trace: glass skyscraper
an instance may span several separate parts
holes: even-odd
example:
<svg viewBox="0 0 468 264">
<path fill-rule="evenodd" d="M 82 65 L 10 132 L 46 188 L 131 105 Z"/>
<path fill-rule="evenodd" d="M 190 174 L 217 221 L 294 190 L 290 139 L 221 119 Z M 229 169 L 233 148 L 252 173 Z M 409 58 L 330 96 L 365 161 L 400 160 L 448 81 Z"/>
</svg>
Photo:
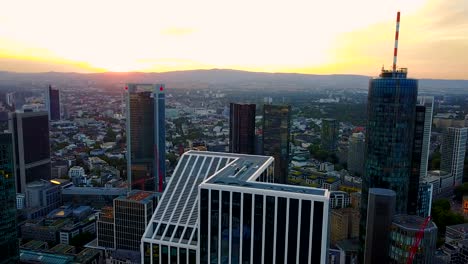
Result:
<svg viewBox="0 0 468 264">
<path fill-rule="evenodd" d="M 335 152 L 337 149 L 338 138 L 339 122 L 335 119 L 328 118 L 324 118 L 323 120 L 322 118 L 321 139 L 321 148 L 327 151 L 331 152 Z"/>
<path fill-rule="evenodd" d="M 16 195 L 13 157 L 12 134 L 8 133 L 0 133 L 0 209 L 1 213 L 0 224 L 0 264 L 15 263 L 19 260 L 19 247 L 17 237 L 16 214 Z"/>
<path fill-rule="evenodd" d="M 395 71 L 383 70 L 378 78 L 371 79 L 369 85 L 367 113 L 368 115 L 366 131 L 366 157 L 364 177 L 362 182 L 361 211 L 361 242 L 365 236 L 365 229 L 367 216 L 368 194 L 370 188 L 382 188 L 394 190 L 396 194 L 396 213 L 407 213 L 408 195 L 410 182 L 413 145 L 414 126 L 418 87 L 418 80 L 407 78 L 407 69 L 403 68 Z"/>
<path fill-rule="evenodd" d="M 127 84 L 126 89 L 128 90 L 127 99 L 127 166 L 127 175 L 129 184 L 131 189 L 163 192 L 165 184 L 165 103 L 164 84 Z"/>
<path fill-rule="evenodd" d="M 45 101 L 46 101 L 46 106 L 49 116 L 49 120 L 56 121 L 56 120 L 60 120 L 61 116 L 60 105 L 60 94 L 58 89 L 54 89 L 49 85 L 48 89 L 47 89 Z"/>
<path fill-rule="evenodd" d="M 264 155 L 273 156 L 275 160 L 275 171 L 274 169 L 275 182 L 282 183 L 287 183 L 289 164 L 289 153 L 290 131 L 291 106 L 287 105 L 264 105 L 263 114 L 263 149 Z"/>
<path fill-rule="evenodd" d="M 240 104 L 230 103 L 230 133 L 229 152 L 233 153 L 250 154 L 254 154 L 255 148 L 255 120 L 256 104 Z"/>
</svg>

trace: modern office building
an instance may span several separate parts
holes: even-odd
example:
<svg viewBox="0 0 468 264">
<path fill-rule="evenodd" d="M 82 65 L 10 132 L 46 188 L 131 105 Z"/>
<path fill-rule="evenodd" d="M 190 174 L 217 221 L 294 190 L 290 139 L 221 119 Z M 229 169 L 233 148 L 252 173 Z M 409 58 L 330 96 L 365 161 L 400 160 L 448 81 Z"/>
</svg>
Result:
<svg viewBox="0 0 468 264">
<path fill-rule="evenodd" d="M 327 118 L 322 119 L 321 136 L 321 149 L 325 150 L 329 152 L 336 152 L 337 150 L 338 143 L 339 123 L 336 119 Z"/>
<path fill-rule="evenodd" d="M 97 236 L 96 243 L 97 247 L 105 249 L 115 249 L 115 236 L 114 211 L 112 205 L 107 207 L 103 207 L 96 222 L 96 227 L 97 225 L 96 232 Z"/>
<path fill-rule="evenodd" d="M 396 194 L 396 213 L 407 213 L 409 185 L 410 185 L 415 112 L 417 100 L 418 80 L 407 78 L 407 68 L 395 70 L 382 70 L 379 78 L 370 79 L 368 98 L 366 136 L 365 142 L 366 148 L 366 154 L 365 171 L 362 183 L 362 191 L 360 237 L 362 244 L 366 231 L 366 225 L 368 206 L 369 188 L 382 188 L 394 190 Z"/>
<path fill-rule="evenodd" d="M 274 161 L 272 157 L 210 152 L 189 151 L 182 156 L 164 194 L 142 239 L 142 263 L 275 263 L 326 263 L 328 256 L 328 230 L 329 194 L 328 190 L 296 186 L 292 186 L 274 183 Z"/>
<path fill-rule="evenodd" d="M 240 104 L 230 103 L 230 131 L 229 152 L 233 153 L 250 154 L 254 154 L 255 150 L 255 122 L 256 104 Z"/>
<path fill-rule="evenodd" d="M 364 172 L 365 150 L 365 135 L 361 132 L 357 133 L 353 133 L 349 140 L 348 154 L 347 163 L 348 171 L 352 173 L 357 175 L 362 176 Z"/>
<path fill-rule="evenodd" d="M 1 213 L 0 222 L 0 264 L 15 263 L 19 260 L 19 248 L 17 232 L 16 213 L 16 194 L 13 155 L 13 141 L 11 133 L 0 133 L 0 209 Z"/>
<path fill-rule="evenodd" d="M 409 182 L 408 200 L 407 207 L 407 213 L 412 215 L 416 214 L 418 203 L 418 198 L 419 184 L 422 179 L 420 175 L 421 167 L 422 156 L 423 148 L 423 143 L 425 128 L 425 119 L 426 111 L 425 106 L 417 105 L 415 109 L 414 127 L 413 138 L 413 142 L 411 160 L 411 172 Z"/>
<path fill-rule="evenodd" d="M 289 144 L 290 140 L 291 106 L 287 105 L 264 105 L 263 112 L 263 153 L 267 156 L 273 156 L 275 160 L 275 171 L 274 169 L 275 182 L 282 183 L 287 183 L 287 180 L 289 168 L 289 157 L 290 149 Z"/>
<path fill-rule="evenodd" d="M 61 205 L 61 189 L 59 185 L 53 184 L 47 181 L 35 181 L 27 184 L 25 193 L 26 201 L 26 206 L 25 213 L 28 219 L 34 219 L 40 217 L 46 216 L 48 213 L 57 208 Z"/>
<path fill-rule="evenodd" d="M 463 180 L 464 158 L 465 160 L 466 147 L 468 128 L 466 127 L 461 128 L 449 127 L 443 134 L 443 138 L 441 148 L 441 170 L 451 173 L 454 178 L 454 182 L 453 185 L 456 186 L 462 184 Z"/>
<path fill-rule="evenodd" d="M 421 159 L 420 166 L 420 178 L 423 178 L 427 176 L 428 162 L 430 146 L 430 140 L 431 134 L 432 122 L 434 103 L 434 97 L 430 96 L 417 96 L 418 104 L 425 107 L 424 128 L 422 143 Z"/>
<path fill-rule="evenodd" d="M 419 183 L 418 200 L 417 198 L 417 203 L 418 201 L 416 215 L 423 217 L 426 217 L 431 215 L 432 200 L 433 194 L 433 184 L 431 184 L 423 181 Z"/>
<path fill-rule="evenodd" d="M 108 206 L 112 206 L 114 199 L 127 193 L 128 189 L 124 188 L 102 187 L 83 187 L 69 186 L 61 189 L 62 199 L 64 204 L 81 205 L 86 205 L 98 209 Z"/>
<path fill-rule="evenodd" d="M 417 234 L 425 222 L 425 218 L 414 215 L 395 215 L 391 225 L 389 256 L 389 263 L 406 263 L 410 253 L 410 249 L 414 244 L 416 240 Z M 430 221 L 424 229 L 424 233 L 419 245 L 417 252 L 414 257 L 412 263 L 417 264 L 430 264 L 434 263 L 434 255 L 436 250 L 437 234 L 437 227 L 434 222 Z"/>
<path fill-rule="evenodd" d="M 127 127 L 127 177 L 130 188 L 138 190 L 163 192 L 165 184 L 165 151 L 165 84 L 127 84 L 126 88 L 128 92 L 126 101 L 127 107 L 126 117 Z"/>
<path fill-rule="evenodd" d="M 45 100 L 46 104 L 46 108 L 48 112 L 49 120 L 54 121 L 60 120 L 61 118 L 60 93 L 58 89 L 53 89 L 51 85 L 50 84 L 48 88 L 46 91 Z"/>
<path fill-rule="evenodd" d="M 389 237 L 389 232 L 395 211 L 396 199 L 397 194 L 393 190 L 377 188 L 371 188 L 369 191 L 368 203 L 367 205 L 368 209 L 367 213 L 365 245 L 364 250 L 364 264 L 377 263 L 388 263 Z"/>
<path fill-rule="evenodd" d="M 14 150 L 14 156 L 16 176 L 16 187 L 18 193 L 25 193 L 27 183 L 43 180 L 50 180 L 51 172 L 50 146 L 49 139 L 49 124 L 47 112 L 16 112 L 10 113 L 9 120 L 9 131 L 13 134 Z"/>
</svg>

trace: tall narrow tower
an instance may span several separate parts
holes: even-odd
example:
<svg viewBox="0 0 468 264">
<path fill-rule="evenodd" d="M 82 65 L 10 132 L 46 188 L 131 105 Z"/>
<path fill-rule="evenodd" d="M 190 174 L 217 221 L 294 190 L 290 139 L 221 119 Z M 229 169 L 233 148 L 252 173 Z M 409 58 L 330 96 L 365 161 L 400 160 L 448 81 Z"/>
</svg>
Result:
<svg viewBox="0 0 468 264">
<path fill-rule="evenodd" d="M 126 100 L 127 109 L 126 113 L 127 131 L 127 176 L 129 184 L 129 188 L 138 190 L 163 192 L 165 184 L 165 96 L 164 92 L 165 88 L 165 84 L 127 84 L 126 88 L 128 92 Z"/>
</svg>

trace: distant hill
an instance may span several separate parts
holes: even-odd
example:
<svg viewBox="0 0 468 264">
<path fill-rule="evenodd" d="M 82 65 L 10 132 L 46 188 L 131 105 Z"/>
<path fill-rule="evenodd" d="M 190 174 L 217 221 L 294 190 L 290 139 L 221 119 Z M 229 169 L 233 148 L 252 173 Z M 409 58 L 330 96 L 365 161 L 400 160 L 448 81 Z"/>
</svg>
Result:
<svg viewBox="0 0 468 264">
<path fill-rule="evenodd" d="M 50 72 L 42 73 L 20 73 L 0 71 L 0 84 L 21 82 L 32 83 L 45 83 L 49 82 L 58 85 L 66 85 L 71 83 L 92 82 L 97 84 L 114 85 L 130 82 L 152 83 L 159 82 L 166 83 L 169 87 L 180 88 L 199 88 L 212 87 L 220 89 L 233 89 L 237 88 L 246 89 L 266 89 L 279 90 L 283 89 L 300 90 L 345 89 L 361 90 L 366 93 L 370 76 L 340 74 L 326 75 L 306 74 L 284 73 L 271 73 L 253 72 L 223 69 L 212 69 L 210 70 L 200 70 L 178 71 L 159 73 L 143 73 L 139 72 L 119 73 L 110 72 L 85 74 L 75 73 Z M 468 93 L 468 80 L 454 80 L 420 79 L 420 91 L 432 93 Z"/>
</svg>

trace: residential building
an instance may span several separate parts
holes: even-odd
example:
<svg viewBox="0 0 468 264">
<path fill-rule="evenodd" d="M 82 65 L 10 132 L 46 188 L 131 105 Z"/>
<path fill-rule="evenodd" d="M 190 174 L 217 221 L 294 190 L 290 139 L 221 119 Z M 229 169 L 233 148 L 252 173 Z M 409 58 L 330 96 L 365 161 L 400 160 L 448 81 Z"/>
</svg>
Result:
<svg viewBox="0 0 468 264">
<path fill-rule="evenodd" d="M 240 104 L 230 103 L 230 119 L 229 152 L 233 153 L 250 154 L 254 154 L 255 150 L 255 120 L 256 104 Z"/>
<path fill-rule="evenodd" d="M 263 112 L 263 149 L 264 155 L 273 156 L 275 160 L 274 167 L 275 165 L 275 182 L 282 183 L 287 183 L 288 173 L 289 168 L 290 138 L 291 116 L 291 106 L 287 105 L 264 105 Z"/>
<path fill-rule="evenodd" d="M 366 232 L 364 254 L 364 263 L 388 263 L 389 257 L 388 253 L 390 243 L 388 230 L 390 230 L 395 210 L 396 198 L 396 192 L 388 189 L 374 188 L 370 188 L 369 190 L 367 218 Z"/>
<path fill-rule="evenodd" d="M 465 158 L 468 127 L 459 128 L 453 127 L 449 127 L 443 134 L 443 139 L 441 147 L 441 164 L 440 166 L 442 171 L 450 172 L 454 178 L 453 186 L 457 186 L 463 183 L 463 179 L 464 160 Z"/>
<path fill-rule="evenodd" d="M 16 199 L 15 176 L 13 157 L 13 141 L 11 133 L 0 133 L 0 209 L 1 213 L 0 222 L 0 264 L 15 263 L 19 260 L 19 250 L 17 230 L 16 213 Z"/>
<path fill-rule="evenodd" d="M 275 183 L 273 157 L 223 153 L 188 151 L 182 156 L 179 162 L 157 209 L 142 238 L 142 263 L 218 263 L 229 262 L 271 263 L 275 262 L 300 263 L 310 260 L 314 263 L 326 263 L 328 256 L 328 222 L 329 194 L 327 190 L 280 184 Z"/>
<path fill-rule="evenodd" d="M 13 134 L 14 148 L 14 154 L 16 177 L 16 187 L 18 193 L 25 193 L 27 184 L 34 181 L 49 180 L 51 176 L 51 163 L 50 154 L 49 131 L 49 125 L 47 112 L 15 112 L 10 114 L 9 119 L 9 131 Z"/>
<path fill-rule="evenodd" d="M 417 235 L 426 219 L 422 217 L 414 215 L 396 215 L 393 219 L 390 234 L 389 263 L 407 263 L 410 252 L 410 248 L 414 245 L 414 241 L 417 239 Z M 414 256 L 412 263 L 417 264 L 430 264 L 434 263 L 434 256 L 436 248 L 437 236 L 437 227 L 434 222 L 430 221 L 424 229 L 422 238 L 419 245 L 418 250 Z"/>
<path fill-rule="evenodd" d="M 339 209 L 331 209 L 331 219 L 330 223 L 331 227 L 330 233 L 331 243 L 333 245 L 340 241 L 350 239 L 357 239 L 359 236 L 359 210 L 352 208 L 343 208 Z"/>
<path fill-rule="evenodd" d="M 127 178 L 131 189 L 163 192 L 165 184 L 165 176 L 166 172 L 165 161 L 165 95 L 165 84 L 127 84 L 127 88 L 128 92 L 126 101 L 127 107 L 126 119 L 127 125 L 126 131 L 127 135 Z"/>
<path fill-rule="evenodd" d="M 324 118 L 323 120 L 322 118 L 321 137 L 321 149 L 322 149 L 329 152 L 336 152 L 337 150 L 338 144 L 339 122 L 335 119 L 328 118 Z"/>
<path fill-rule="evenodd" d="M 364 133 L 360 132 L 358 133 L 353 133 L 349 140 L 348 154 L 347 165 L 349 172 L 357 175 L 362 176 L 364 171 L 364 164 L 365 158 L 364 160 L 365 148 L 365 138 Z"/>
</svg>

